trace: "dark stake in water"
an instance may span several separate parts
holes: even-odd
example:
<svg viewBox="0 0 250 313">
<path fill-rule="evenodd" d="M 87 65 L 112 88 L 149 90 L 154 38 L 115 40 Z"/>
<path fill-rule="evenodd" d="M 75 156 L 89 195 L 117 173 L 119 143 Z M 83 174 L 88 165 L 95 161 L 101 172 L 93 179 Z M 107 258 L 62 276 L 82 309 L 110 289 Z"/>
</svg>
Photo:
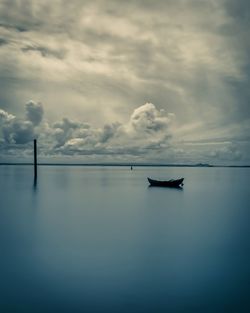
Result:
<svg viewBox="0 0 250 313">
<path fill-rule="evenodd" d="M 33 166 L 0 166 L 0 218 L 1 224 L 0 311 L 4 313 L 89 312 L 129 313 L 192 312 L 228 312 L 250 312 L 249 288 L 250 284 L 250 247 L 249 168 L 137 168 L 133 172 L 129 168 L 95 167 L 61 167 L 43 166 L 38 168 L 38 179 L 33 183 Z M 185 177 L 184 189 L 148 188 L 147 177 L 162 179 Z"/>
</svg>

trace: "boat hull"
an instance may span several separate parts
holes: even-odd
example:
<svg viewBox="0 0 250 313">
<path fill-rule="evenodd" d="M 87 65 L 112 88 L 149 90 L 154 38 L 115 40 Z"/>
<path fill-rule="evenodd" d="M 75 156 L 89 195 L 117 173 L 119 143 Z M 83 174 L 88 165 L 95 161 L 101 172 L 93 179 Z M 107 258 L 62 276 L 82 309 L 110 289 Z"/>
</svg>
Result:
<svg viewBox="0 0 250 313">
<path fill-rule="evenodd" d="M 183 186 L 183 182 L 184 178 L 182 178 L 175 180 L 162 181 L 154 180 L 150 178 L 148 178 L 148 182 L 150 183 L 150 186 L 165 187 L 171 187 L 178 188 L 182 186 Z"/>
</svg>

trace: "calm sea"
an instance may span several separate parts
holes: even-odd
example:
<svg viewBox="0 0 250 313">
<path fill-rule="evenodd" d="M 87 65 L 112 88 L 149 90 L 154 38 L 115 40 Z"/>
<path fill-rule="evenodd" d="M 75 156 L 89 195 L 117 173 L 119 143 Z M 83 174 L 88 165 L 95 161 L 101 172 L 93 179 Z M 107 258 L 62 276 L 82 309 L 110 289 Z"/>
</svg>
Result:
<svg viewBox="0 0 250 313">
<path fill-rule="evenodd" d="M 32 166 L 0 166 L 0 312 L 6 313 L 87 312 L 132 313 L 189 312 L 193 313 L 250 312 L 250 205 L 249 168 L 165 168 L 135 167 L 132 171 L 126 167 L 87 167 L 39 166 L 37 186 L 32 185 Z M 160 188 L 149 188 L 146 180 L 147 176 L 166 179 L 181 177 L 185 177 L 183 190 Z"/>
</svg>

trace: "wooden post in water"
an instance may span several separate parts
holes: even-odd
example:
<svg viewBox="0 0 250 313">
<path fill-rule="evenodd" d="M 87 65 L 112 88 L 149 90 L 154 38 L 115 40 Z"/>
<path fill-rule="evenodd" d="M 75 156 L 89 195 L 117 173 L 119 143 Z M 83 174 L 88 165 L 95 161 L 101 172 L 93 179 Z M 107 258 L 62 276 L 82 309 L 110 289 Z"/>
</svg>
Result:
<svg viewBox="0 0 250 313">
<path fill-rule="evenodd" d="M 34 139 L 34 180 L 38 179 L 37 178 L 37 141 L 38 140 Z"/>
</svg>

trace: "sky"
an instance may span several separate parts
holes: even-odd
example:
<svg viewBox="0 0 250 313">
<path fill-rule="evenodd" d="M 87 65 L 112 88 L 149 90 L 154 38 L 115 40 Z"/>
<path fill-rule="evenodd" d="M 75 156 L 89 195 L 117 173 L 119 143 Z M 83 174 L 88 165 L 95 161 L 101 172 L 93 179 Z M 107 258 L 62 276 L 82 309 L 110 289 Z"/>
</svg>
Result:
<svg viewBox="0 0 250 313">
<path fill-rule="evenodd" d="M 250 165 L 250 2 L 246 0 L 92 0 L 88 1 L 82 0 L 0 0 L 0 162 L 32 162 L 32 139 L 38 139 L 39 162 L 100 163 L 157 163 L 186 164 L 201 163 L 233 165 Z"/>
</svg>

